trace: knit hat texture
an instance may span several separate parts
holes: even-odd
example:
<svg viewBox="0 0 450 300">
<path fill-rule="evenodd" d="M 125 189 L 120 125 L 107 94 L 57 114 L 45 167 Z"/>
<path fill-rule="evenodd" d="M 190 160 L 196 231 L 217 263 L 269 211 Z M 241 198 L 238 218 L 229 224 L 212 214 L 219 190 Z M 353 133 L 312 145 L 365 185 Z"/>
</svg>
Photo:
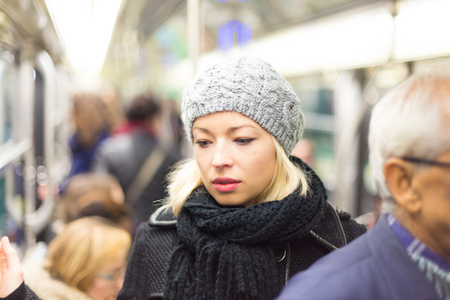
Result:
<svg viewBox="0 0 450 300">
<path fill-rule="evenodd" d="M 183 98 L 181 108 L 181 116 L 188 138 L 192 140 L 192 127 L 195 120 L 199 117 L 218 112 L 231 111 L 240 113 L 250 118 L 275 137 L 283 147 L 288 156 L 303 134 L 304 126 L 304 119 L 300 107 L 301 103 L 291 86 L 281 74 L 274 70 L 271 65 L 257 58 L 244 57 L 237 59 L 227 59 L 199 73 L 188 83 L 183 92 Z"/>
</svg>

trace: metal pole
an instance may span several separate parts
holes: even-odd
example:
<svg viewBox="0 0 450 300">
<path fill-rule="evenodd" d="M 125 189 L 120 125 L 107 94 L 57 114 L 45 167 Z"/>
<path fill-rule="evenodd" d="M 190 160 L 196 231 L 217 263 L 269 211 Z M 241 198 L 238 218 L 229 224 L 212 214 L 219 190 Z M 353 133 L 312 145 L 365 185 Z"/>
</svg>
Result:
<svg viewBox="0 0 450 300">
<path fill-rule="evenodd" d="M 189 60 L 191 61 L 193 73 L 196 73 L 197 62 L 199 55 L 199 0 L 188 0 L 187 5 L 187 15 L 188 37 Z"/>
</svg>

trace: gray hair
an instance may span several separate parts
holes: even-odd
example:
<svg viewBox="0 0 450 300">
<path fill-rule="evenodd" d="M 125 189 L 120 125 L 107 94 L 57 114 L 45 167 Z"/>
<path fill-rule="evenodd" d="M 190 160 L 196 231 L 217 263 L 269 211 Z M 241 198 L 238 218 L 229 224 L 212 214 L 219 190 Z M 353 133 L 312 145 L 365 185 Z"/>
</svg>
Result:
<svg viewBox="0 0 450 300">
<path fill-rule="evenodd" d="M 444 101 L 450 101 L 450 68 L 448 67 L 430 68 L 409 78 L 385 95 L 375 106 L 371 115 L 369 137 L 370 163 L 378 193 L 384 199 L 392 199 L 391 195 L 386 184 L 383 171 L 386 160 L 391 157 L 402 157 L 406 156 L 416 158 L 433 159 L 450 147 L 450 134 L 448 134 L 448 125 L 445 121 Z"/>
</svg>

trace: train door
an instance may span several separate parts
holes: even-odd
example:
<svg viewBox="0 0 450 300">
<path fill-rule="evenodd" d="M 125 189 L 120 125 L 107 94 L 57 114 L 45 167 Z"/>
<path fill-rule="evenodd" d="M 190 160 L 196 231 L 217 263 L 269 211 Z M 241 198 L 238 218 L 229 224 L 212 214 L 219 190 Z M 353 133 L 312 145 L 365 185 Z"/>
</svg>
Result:
<svg viewBox="0 0 450 300">
<path fill-rule="evenodd" d="M 28 113 L 31 102 L 29 96 L 32 92 L 28 83 L 32 82 L 32 66 L 28 63 L 19 63 L 19 56 L 17 52 L 2 48 L 0 59 L 0 155 L 1 159 L 0 166 L 0 226 L 1 234 L 10 236 L 16 244 L 26 246 L 33 238 L 27 234 L 31 232 L 26 229 L 26 220 L 25 216 L 32 208 L 26 200 L 30 198 L 30 190 L 27 186 L 27 176 L 29 170 L 26 166 L 30 164 L 29 153 L 31 145 L 29 138 L 31 117 Z"/>
</svg>

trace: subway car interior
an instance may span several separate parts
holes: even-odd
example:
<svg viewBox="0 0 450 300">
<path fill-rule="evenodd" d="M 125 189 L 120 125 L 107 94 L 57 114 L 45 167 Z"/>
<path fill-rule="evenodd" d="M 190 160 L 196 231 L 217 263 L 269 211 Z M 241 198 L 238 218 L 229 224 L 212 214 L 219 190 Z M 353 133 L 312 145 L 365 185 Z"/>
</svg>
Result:
<svg viewBox="0 0 450 300">
<path fill-rule="evenodd" d="M 49 192 L 57 189 L 69 171 L 70 159 L 68 141 L 73 128 L 71 117 L 71 95 L 78 90 L 94 90 L 112 94 L 123 104 L 138 94 L 151 92 L 173 104 L 177 113 L 184 85 L 198 71 L 226 57 L 257 56 L 265 60 L 286 77 L 301 100 L 305 119 L 302 153 L 324 182 L 331 202 L 355 217 L 364 215 L 373 211 L 376 196 L 368 164 L 367 130 L 372 106 L 389 89 L 420 69 L 450 60 L 450 39 L 445 38 L 450 27 L 450 0 L 151 0 L 22 0 L 18 1 L 0 0 L 0 230 L 2 235 L 8 235 L 22 253 L 36 245 L 37 241 L 49 239 L 44 234 L 54 220 L 58 199 L 58 193 Z M 182 151 L 189 156 L 189 146 Z"/>
</svg>

